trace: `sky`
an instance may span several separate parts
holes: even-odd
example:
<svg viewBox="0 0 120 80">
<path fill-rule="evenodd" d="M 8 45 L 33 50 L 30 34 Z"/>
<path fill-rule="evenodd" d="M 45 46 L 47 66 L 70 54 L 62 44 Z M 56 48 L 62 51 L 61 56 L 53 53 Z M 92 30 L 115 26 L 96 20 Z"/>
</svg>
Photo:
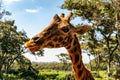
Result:
<svg viewBox="0 0 120 80">
<path fill-rule="evenodd" d="M 29 38 L 30 38 L 41 31 L 48 25 L 49 25 L 50 22 L 55 14 L 59 14 L 64 13 L 67 15 L 68 11 L 69 12 L 71 11 L 60 9 L 60 7 L 64 2 L 64 0 L 2 0 L 3 4 L 3 7 L 7 10 L 12 13 L 12 15 L 8 17 L 5 17 L 5 21 L 6 19 L 15 20 L 15 24 L 17 27 L 19 31 L 24 30 Z M 57 55 L 61 53 L 68 53 L 66 49 L 64 48 L 56 48 L 58 49 L 54 48 L 56 49 L 45 49 L 44 56 L 42 57 L 35 56 L 29 53 L 29 52 L 25 54 L 24 55 L 33 62 L 33 61 L 38 62 L 50 62 L 54 61 L 55 62 L 59 61 L 58 57 L 55 55 Z M 79 23 L 84 23 L 84 21 L 83 21 L 78 17 L 76 18 L 70 22 L 75 25 Z M 86 53 L 83 52 L 83 61 L 84 63 L 88 63 L 89 62 L 89 58 Z M 91 58 L 93 58 L 92 56 Z"/>
</svg>

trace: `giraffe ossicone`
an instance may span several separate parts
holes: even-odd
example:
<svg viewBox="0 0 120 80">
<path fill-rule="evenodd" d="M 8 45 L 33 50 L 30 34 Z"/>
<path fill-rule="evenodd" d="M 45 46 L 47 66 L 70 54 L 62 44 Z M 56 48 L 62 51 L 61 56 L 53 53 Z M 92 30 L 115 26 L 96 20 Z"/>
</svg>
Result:
<svg viewBox="0 0 120 80">
<path fill-rule="evenodd" d="M 71 12 L 65 17 L 63 13 L 59 16 L 57 14 L 55 15 L 54 16 L 51 22 L 44 30 L 37 34 L 31 39 L 25 43 L 25 47 L 29 49 L 32 53 L 33 52 L 40 50 L 44 48 L 56 48 L 65 47 L 69 53 L 69 57 L 70 56 L 74 71 L 76 80 L 94 80 L 94 79 L 90 71 L 86 69 L 82 61 L 82 58 L 80 44 L 78 38 L 77 39 L 76 34 L 83 34 L 89 30 L 90 30 L 90 26 L 89 25 L 85 25 L 77 27 L 75 27 L 70 23 L 70 19 L 73 14 Z"/>
</svg>

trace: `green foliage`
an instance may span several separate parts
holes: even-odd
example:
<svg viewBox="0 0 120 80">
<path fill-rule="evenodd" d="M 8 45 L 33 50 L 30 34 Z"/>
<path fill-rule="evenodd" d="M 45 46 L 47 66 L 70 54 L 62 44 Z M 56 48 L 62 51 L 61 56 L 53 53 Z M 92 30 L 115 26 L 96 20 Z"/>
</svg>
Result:
<svg viewBox="0 0 120 80">
<path fill-rule="evenodd" d="M 74 77 L 70 72 L 63 72 L 63 71 L 54 71 L 54 70 L 49 70 L 49 71 L 44 70 L 44 71 L 40 71 L 39 75 L 40 77 L 42 76 L 42 79 L 41 80 L 53 80 L 53 79 L 56 79 L 56 80 L 75 80 Z M 44 75 L 44 78 L 43 78 Z M 42 76 L 43 75 L 43 76 Z"/>
<path fill-rule="evenodd" d="M 32 52 L 33 55 L 36 55 L 40 57 L 40 56 L 44 56 L 44 50 L 43 49 L 36 52 Z"/>
<path fill-rule="evenodd" d="M 66 64 L 70 62 L 70 58 L 68 54 L 66 53 L 62 53 L 58 55 L 56 55 L 62 63 Z"/>
<path fill-rule="evenodd" d="M 60 74 L 55 71 L 48 70 L 47 72 L 46 70 L 42 72 L 41 70 L 39 74 L 40 76 L 44 76 L 44 79 L 47 79 L 45 80 L 50 79 L 56 79 L 56 75 L 57 76 Z"/>
<path fill-rule="evenodd" d="M 20 79 L 20 77 L 24 78 L 25 76 L 25 78 L 30 80 L 29 76 L 31 76 L 31 78 L 37 77 L 36 76 L 37 70 L 36 70 L 31 66 L 31 62 L 21 54 L 25 53 L 24 42 L 26 42 L 28 39 L 26 35 L 25 31 L 19 31 L 18 33 L 17 28 L 14 24 L 14 21 L 6 21 L 4 22 L 0 21 L 0 74 L 1 73 L 0 75 L 0 79 L 8 78 L 9 80 L 9 78 L 13 79 L 17 77 L 16 76 L 15 76 L 10 75 L 9 77 L 9 73 L 15 74 L 13 75 L 20 75 L 18 76 Z M 20 71 L 13 70 L 13 69 L 16 69 L 15 68 L 19 69 Z M 6 73 L 6 75 L 4 75 L 6 77 L 3 77 L 3 72 L 4 73 Z M 14 65 L 17 63 L 17 66 L 15 67 Z M 11 68 L 12 70 L 14 71 L 12 72 L 11 72 Z M 14 66 L 14 68 L 13 67 Z"/>
<path fill-rule="evenodd" d="M 107 80 L 107 71 L 101 70 L 100 72 L 99 70 L 99 75 L 94 74 L 95 78 L 95 80 Z M 115 79 L 114 75 L 113 77 L 110 77 L 110 80 L 114 80 Z M 95 73 L 94 71 L 93 73 Z"/>
<path fill-rule="evenodd" d="M 120 46 L 120 38 L 119 34 L 120 28 L 120 12 L 120 1 L 118 0 L 96 0 L 65 0 L 63 6 L 62 4 L 62 9 L 65 9 L 72 10 L 74 14 L 78 16 L 92 24 L 92 27 L 90 31 L 88 32 L 87 37 L 83 37 L 86 41 L 86 42 L 82 44 L 85 46 L 81 47 L 85 49 L 95 56 L 96 59 L 94 59 L 95 61 L 97 74 L 99 72 L 100 64 L 104 64 L 104 65 L 108 66 L 108 72 L 109 74 L 111 70 L 111 64 L 114 65 L 118 66 L 119 62 L 118 58 L 120 54 L 119 52 L 118 45 Z M 117 62 L 114 61 L 118 60 L 117 61 Z M 116 55 L 116 59 L 115 57 Z M 108 76 L 109 78 L 109 75 Z"/>
<path fill-rule="evenodd" d="M 17 80 L 15 79 L 20 80 L 75 80 L 73 73 L 72 73 L 68 71 L 63 71 L 49 70 L 41 70 L 38 75 L 34 76 L 30 75 L 24 76 L 23 77 L 19 75 L 12 74 L 8 74 L 7 77 L 4 77 L 5 80 Z M 100 70 L 99 72 L 99 76 L 98 74 L 97 76 L 95 71 L 92 72 L 95 79 L 96 80 L 107 80 L 107 72 L 103 70 Z M 114 75 L 111 77 L 109 78 L 112 80 L 116 79 L 115 78 Z M 115 73 L 114 71 L 113 73 Z M 6 75 L 5 73 L 4 75 Z"/>
<path fill-rule="evenodd" d="M 37 78 L 37 76 L 33 71 L 29 70 L 22 69 L 25 71 L 22 71 L 21 75 L 20 73 L 20 78 L 27 78 L 25 77 L 29 78 L 27 77 L 36 78 Z"/>
<path fill-rule="evenodd" d="M 6 80 L 14 80 L 18 77 L 17 76 L 13 74 L 7 75 L 5 73 L 4 76 L 8 76 L 3 78 Z"/>
<path fill-rule="evenodd" d="M 6 10 L 2 7 L 3 5 L 2 4 L 2 0 L 0 2 L 0 19 L 1 19 L 5 16 L 10 16 L 12 14 L 10 12 Z"/>
<path fill-rule="evenodd" d="M 14 24 L 14 21 L 6 21 L 4 22 L 0 21 L 0 72 L 2 73 L 3 69 L 5 72 L 6 73 L 7 73 L 12 64 L 16 61 L 15 60 L 23 64 L 23 61 L 20 60 L 24 60 L 24 61 L 28 59 L 26 57 L 26 59 L 21 55 L 24 53 L 24 49 L 23 45 L 26 40 L 28 40 L 28 39 L 25 32 L 23 31 L 19 31 L 18 33 L 17 28 Z M 0 76 L 1 78 L 2 74 L 0 75 Z M 31 61 L 27 62 L 30 63 L 30 62 Z"/>
<path fill-rule="evenodd" d="M 6 21 L 4 24 L 4 22 L 0 22 L 0 35 L 1 33 L 0 40 L 0 49 L 2 53 L 11 53 L 9 54 L 22 53 L 23 51 L 22 47 L 21 49 L 22 45 L 23 43 L 24 45 L 24 43 L 27 39 L 27 38 L 24 32 L 17 32 L 16 30 L 16 26 L 13 26 L 14 22 L 12 21 L 8 21 L 10 22 Z"/>
<path fill-rule="evenodd" d="M 62 70 L 68 71 L 71 71 L 72 69 L 71 63 L 67 63 L 67 65 L 62 63 L 53 62 L 49 63 L 35 63 L 35 62 L 31 64 L 33 64 L 33 68 L 34 67 L 38 70 L 49 69 L 56 70 L 60 71 L 59 70 L 61 71 Z M 69 65 L 69 66 L 68 67 L 68 65 Z"/>
<path fill-rule="evenodd" d="M 14 64 L 13 69 L 9 69 L 9 72 L 6 74 L 4 74 L 3 78 L 7 80 L 12 80 L 10 79 L 14 80 L 18 79 L 16 80 L 75 80 L 74 77 L 74 73 L 73 75 L 72 70 L 68 71 L 65 71 L 64 68 L 60 67 L 62 69 L 58 69 L 54 67 L 56 69 L 50 69 L 48 65 L 46 64 L 48 64 L 52 66 L 57 65 L 58 63 L 56 64 L 54 63 L 47 63 L 41 66 L 41 64 L 36 66 L 36 68 L 35 65 L 36 65 L 34 62 L 34 65 L 31 65 L 35 68 L 39 71 L 37 75 L 35 72 L 34 72 L 29 68 L 23 68 L 17 69 L 15 65 L 19 66 L 16 64 Z M 98 74 L 97 73 L 96 71 L 92 71 L 93 75 L 95 78 L 95 80 L 106 80 L 107 78 L 107 72 L 106 70 L 102 70 L 102 68 L 100 68 L 100 70 Z M 116 71 L 112 71 L 112 73 L 111 80 L 114 80 L 114 76 L 116 73 Z M 42 67 L 43 66 L 48 66 L 48 68 L 40 70 L 42 69 L 38 68 L 38 66 Z M 87 65 L 90 65 L 88 64 L 85 65 L 88 67 Z M 62 63 L 59 63 L 60 64 L 63 65 Z M 101 65 L 101 66 L 105 66 L 103 65 L 105 64 Z"/>
</svg>

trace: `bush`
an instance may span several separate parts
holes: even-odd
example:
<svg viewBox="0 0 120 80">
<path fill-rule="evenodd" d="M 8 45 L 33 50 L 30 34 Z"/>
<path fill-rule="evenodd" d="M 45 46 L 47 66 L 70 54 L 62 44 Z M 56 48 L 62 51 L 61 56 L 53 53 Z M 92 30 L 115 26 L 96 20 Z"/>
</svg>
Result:
<svg viewBox="0 0 120 80">
<path fill-rule="evenodd" d="M 27 78 L 25 77 L 31 78 L 29 77 L 36 79 L 38 78 L 37 74 L 36 74 L 30 70 L 23 70 L 25 71 L 21 73 L 20 76 L 22 78 Z"/>
<path fill-rule="evenodd" d="M 50 70 L 43 70 L 45 71 L 41 71 L 38 75 L 40 80 L 46 80 L 49 79 L 47 80 L 53 79 L 51 80 L 56 79 L 56 77 L 60 74 L 56 72 L 58 71 Z"/>
<path fill-rule="evenodd" d="M 74 75 L 67 71 L 62 71 L 48 70 L 43 70 L 45 71 L 41 71 L 39 74 L 39 80 L 55 80 L 53 79 L 58 80 L 75 80 L 74 77 Z"/>
<path fill-rule="evenodd" d="M 6 80 L 14 80 L 18 77 L 13 74 L 4 74 L 4 75 L 3 79 Z"/>
<path fill-rule="evenodd" d="M 19 71 L 18 70 L 10 69 L 9 69 L 7 73 L 10 74 L 18 75 L 19 73 Z"/>
<path fill-rule="evenodd" d="M 56 80 L 75 80 L 74 75 L 70 73 L 69 73 L 62 75 L 62 74 L 56 77 Z"/>
</svg>

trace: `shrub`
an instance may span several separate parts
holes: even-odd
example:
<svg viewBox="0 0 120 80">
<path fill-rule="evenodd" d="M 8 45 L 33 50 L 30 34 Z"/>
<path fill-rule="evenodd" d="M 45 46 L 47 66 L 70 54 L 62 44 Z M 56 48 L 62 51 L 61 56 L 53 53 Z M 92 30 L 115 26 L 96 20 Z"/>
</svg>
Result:
<svg viewBox="0 0 120 80">
<path fill-rule="evenodd" d="M 30 79 L 30 77 L 36 79 L 38 78 L 37 74 L 36 74 L 30 70 L 26 70 L 20 74 L 20 77 L 23 78 L 29 77 Z"/>
<path fill-rule="evenodd" d="M 63 73 L 65 74 L 61 74 L 55 78 L 57 79 L 55 80 L 75 80 L 74 75 L 70 73 L 65 73 L 67 74 Z"/>
</svg>

